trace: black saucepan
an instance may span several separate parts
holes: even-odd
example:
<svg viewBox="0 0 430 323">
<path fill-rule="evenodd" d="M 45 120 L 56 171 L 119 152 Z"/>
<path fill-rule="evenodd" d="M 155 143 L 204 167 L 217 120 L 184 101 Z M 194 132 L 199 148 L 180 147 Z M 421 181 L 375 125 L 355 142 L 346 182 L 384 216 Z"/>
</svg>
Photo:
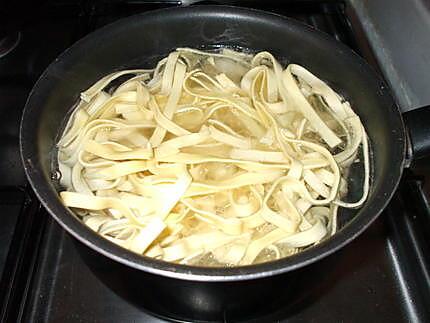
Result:
<svg viewBox="0 0 430 323">
<path fill-rule="evenodd" d="M 30 94 L 23 114 L 20 133 L 22 158 L 27 176 L 40 201 L 63 228 L 79 241 L 78 245 L 85 259 L 104 281 L 122 295 L 132 296 L 133 300 L 158 313 L 170 312 L 180 318 L 218 320 L 228 311 L 232 313 L 253 313 L 264 306 L 281 291 L 292 290 L 293 282 L 281 283 L 282 274 L 289 272 L 290 278 L 304 269 L 299 269 L 333 253 L 363 232 L 385 207 L 396 189 L 406 163 L 408 141 L 401 114 L 383 82 L 365 62 L 348 48 L 321 32 L 280 16 L 259 11 L 223 6 L 196 6 L 155 11 L 126 18 L 98 30 L 79 41 L 54 61 L 42 75 Z M 349 100 L 366 127 L 373 151 L 371 192 L 364 206 L 344 221 L 335 236 L 294 256 L 269 263 L 235 268 L 199 268 L 167 263 L 144 257 L 125 250 L 98 236 L 79 221 L 59 200 L 56 183 L 52 179 L 52 163 L 56 139 L 63 119 L 77 100 L 80 93 L 103 76 L 116 70 L 132 67 L 150 67 L 169 52 L 177 47 L 210 48 L 216 46 L 227 46 L 270 51 L 277 57 L 303 65 L 328 83 Z M 426 153 L 425 129 L 426 123 L 413 122 L 412 141 L 421 143 L 415 146 L 418 156 Z M 407 117 L 416 121 L 429 120 L 429 112 L 419 111 Z"/>
</svg>

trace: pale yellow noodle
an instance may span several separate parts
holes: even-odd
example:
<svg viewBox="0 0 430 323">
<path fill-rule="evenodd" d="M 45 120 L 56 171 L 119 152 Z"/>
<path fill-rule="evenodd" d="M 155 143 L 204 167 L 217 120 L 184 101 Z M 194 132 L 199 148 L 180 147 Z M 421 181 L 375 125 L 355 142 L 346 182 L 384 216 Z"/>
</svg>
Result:
<svg viewBox="0 0 430 323">
<path fill-rule="evenodd" d="M 234 266 L 278 259 L 283 255 L 290 255 L 330 237 L 337 229 L 338 207 L 357 208 L 366 201 L 370 184 L 370 166 L 368 140 L 364 127 L 348 103 L 324 82 L 301 66 L 292 63 L 284 69 L 269 52 L 252 55 L 224 49 L 217 53 L 185 48 L 179 48 L 160 61 L 153 70 L 126 70 L 107 75 L 81 94 L 81 98 L 70 118 L 58 144 L 58 162 L 64 188 L 60 195 L 65 205 L 76 210 L 86 225 L 110 241 L 139 254 L 167 261 L 190 265 L 215 265 Z M 347 167 L 356 157 L 361 145 L 363 172 L 363 195 L 355 202 L 342 202 L 345 189 Z M 124 75 L 131 77 L 113 90 L 105 90 L 112 81 Z M 313 106 L 315 100 L 321 100 L 318 107 Z"/>
</svg>

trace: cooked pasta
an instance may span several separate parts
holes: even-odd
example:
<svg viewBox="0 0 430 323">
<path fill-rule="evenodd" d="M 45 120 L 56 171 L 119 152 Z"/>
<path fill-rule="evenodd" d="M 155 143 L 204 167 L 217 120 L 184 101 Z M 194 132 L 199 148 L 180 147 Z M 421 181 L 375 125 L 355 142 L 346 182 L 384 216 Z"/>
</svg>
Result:
<svg viewBox="0 0 430 323">
<path fill-rule="evenodd" d="M 85 225 L 112 242 L 136 253 L 166 261 L 192 265 L 215 266 L 240 266 L 276 259 L 294 254 L 336 233 L 338 207 L 357 208 L 365 202 L 369 188 L 369 155 L 368 140 L 363 125 L 348 103 L 326 84 L 302 66 L 290 64 L 284 69 L 269 51 L 251 55 L 227 49 L 214 53 L 179 47 L 150 70 L 127 70 L 113 73 L 100 80 L 83 93 L 58 143 L 58 163 L 63 190 L 60 195 L 64 205 L 74 209 Z M 348 167 L 358 158 L 359 150 L 363 170 L 362 197 L 356 202 L 341 201 L 347 190 Z"/>
</svg>

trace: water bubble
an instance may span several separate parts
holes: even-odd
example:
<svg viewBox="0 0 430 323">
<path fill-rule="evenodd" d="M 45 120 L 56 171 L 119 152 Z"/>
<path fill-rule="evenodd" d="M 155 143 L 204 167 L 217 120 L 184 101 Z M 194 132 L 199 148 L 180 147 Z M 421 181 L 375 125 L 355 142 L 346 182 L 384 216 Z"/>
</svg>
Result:
<svg viewBox="0 0 430 323">
<path fill-rule="evenodd" d="M 57 170 L 51 173 L 51 180 L 56 181 L 57 181 L 61 180 L 62 176 L 62 173 L 58 170 Z"/>
</svg>

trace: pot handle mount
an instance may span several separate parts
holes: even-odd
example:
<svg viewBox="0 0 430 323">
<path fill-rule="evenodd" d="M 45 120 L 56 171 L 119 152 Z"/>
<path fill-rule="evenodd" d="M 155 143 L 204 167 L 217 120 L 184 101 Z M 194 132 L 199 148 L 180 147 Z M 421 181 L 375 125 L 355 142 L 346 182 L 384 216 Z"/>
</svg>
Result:
<svg viewBox="0 0 430 323">
<path fill-rule="evenodd" d="M 406 128 L 408 132 L 410 144 L 410 158 L 414 164 L 418 162 L 426 157 L 430 157 L 430 105 L 409 111 L 403 113 L 403 117 L 405 124 Z"/>
</svg>

